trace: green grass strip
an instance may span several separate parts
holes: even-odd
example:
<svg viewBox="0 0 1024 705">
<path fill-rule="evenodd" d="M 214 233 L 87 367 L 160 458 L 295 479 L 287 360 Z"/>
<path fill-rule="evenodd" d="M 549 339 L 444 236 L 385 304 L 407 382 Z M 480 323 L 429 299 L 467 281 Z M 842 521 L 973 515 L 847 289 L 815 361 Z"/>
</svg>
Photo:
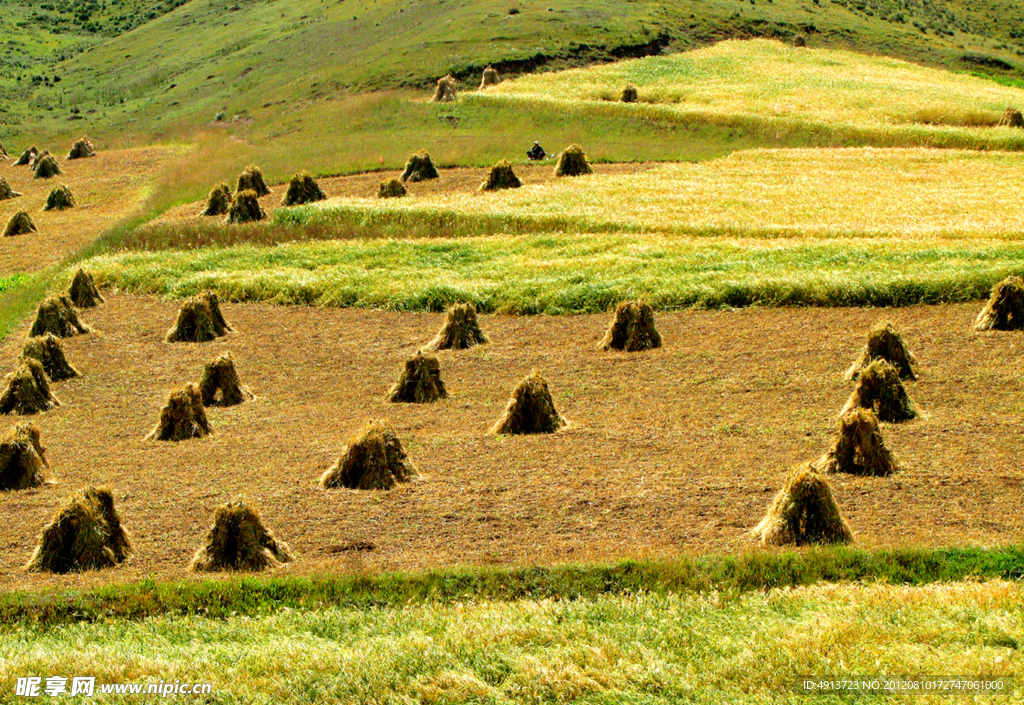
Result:
<svg viewBox="0 0 1024 705">
<path fill-rule="evenodd" d="M 660 309 L 762 305 L 888 306 L 976 300 L 985 297 L 994 283 L 1007 276 L 1024 272 L 1024 249 L 1009 241 L 872 238 L 757 241 L 642 235 L 558 235 L 542 236 L 501 236 L 421 241 L 393 240 L 305 242 L 266 246 L 208 247 L 190 251 L 122 252 L 98 256 L 85 263 L 100 281 L 129 292 L 184 297 L 212 288 L 228 300 L 401 310 L 443 310 L 452 303 L 469 301 L 483 311 L 515 314 L 600 312 L 627 298 L 643 297 Z"/>
<path fill-rule="evenodd" d="M 282 609 L 317 609 L 328 606 L 361 608 L 399 606 L 412 602 L 447 602 L 471 598 L 496 600 L 592 598 L 599 595 L 640 592 L 724 591 L 739 592 L 826 582 L 872 581 L 913 585 L 977 578 L 1021 579 L 1024 575 L 1024 547 L 909 549 L 870 551 L 847 548 L 815 548 L 800 552 L 760 553 L 653 561 L 626 561 L 611 565 L 569 565 L 549 567 L 447 569 L 413 574 L 395 573 L 314 577 L 233 577 L 222 580 L 166 582 L 146 581 L 135 584 L 109 586 L 91 591 L 13 592 L 0 596 L 0 623 L 57 623 L 111 618 L 138 619 L 167 614 L 198 614 L 221 618 L 234 612 L 252 614 L 273 612 Z"/>
</svg>

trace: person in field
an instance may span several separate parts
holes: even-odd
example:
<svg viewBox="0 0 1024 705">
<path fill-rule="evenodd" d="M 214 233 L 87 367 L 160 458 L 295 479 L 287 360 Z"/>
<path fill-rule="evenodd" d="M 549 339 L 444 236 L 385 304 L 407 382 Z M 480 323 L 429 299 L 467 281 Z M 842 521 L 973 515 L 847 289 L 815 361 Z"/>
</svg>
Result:
<svg viewBox="0 0 1024 705">
<path fill-rule="evenodd" d="M 542 147 L 540 146 L 538 141 L 535 141 L 533 146 L 527 153 L 528 159 L 533 160 L 542 160 L 545 158 L 546 154 Z"/>
</svg>

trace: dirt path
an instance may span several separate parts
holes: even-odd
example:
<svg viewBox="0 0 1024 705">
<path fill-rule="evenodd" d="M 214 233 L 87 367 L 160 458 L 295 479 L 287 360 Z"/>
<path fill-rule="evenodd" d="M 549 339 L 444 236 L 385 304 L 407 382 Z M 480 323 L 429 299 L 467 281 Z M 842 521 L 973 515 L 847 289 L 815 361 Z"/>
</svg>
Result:
<svg viewBox="0 0 1024 705">
<path fill-rule="evenodd" d="M 850 391 L 841 378 L 871 324 L 885 317 L 897 322 L 922 364 L 921 380 L 908 389 L 926 413 L 923 420 L 883 428 L 886 441 L 907 468 L 890 479 L 836 477 L 835 495 L 862 547 L 1008 544 L 1020 540 L 1024 455 L 1020 441 L 1024 351 L 1019 334 L 977 334 L 969 329 L 977 305 L 922 307 L 901 310 L 795 309 L 659 314 L 666 347 L 640 355 L 610 354 L 595 350 L 607 317 L 481 317 L 493 344 L 439 356 L 451 399 L 435 405 L 390 405 L 382 400 L 405 358 L 434 335 L 441 315 L 250 305 L 223 306 L 237 332 L 209 345 L 171 345 L 161 342 L 177 306 L 148 298 L 110 296 L 107 304 L 83 314 L 98 333 L 66 340 L 67 353 L 85 376 L 55 385 L 63 407 L 35 418 L 60 485 L 35 491 L 0 493 L 0 567 L 2 589 L 186 576 L 185 566 L 202 540 L 218 503 L 240 496 L 258 503 L 269 526 L 298 551 L 295 573 L 427 568 L 460 564 L 548 563 L 756 549 L 744 533 L 758 521 L 791 465 L 827 450 L 830 420 Z M 42 527 L 66 494 L 89 483 L 109 483 L 137 549 L 135 559 L 118 569 L 67 577 L 27 576 L 22 570 Z M 215 434 L 179 444 L 143 441 L 170 389 L 198 377 L 204 363 L 226 349 L 234 354 L 242 379 L 259 396 L 252 404 L 209 411 Z M 368 417 L 389 417 L 423 476 L 391 492 L 321 491 L 316 480 Z M 534 367 L 545 373 L 571 429 L 553 436 L 500 438 L 488 434 L 515 383 Z M 0 368 L 13 365 L 24 330 L 0 343 Z M 374 544 L 373 551 L 349 550 L 357 541 Z"/>
</svg>

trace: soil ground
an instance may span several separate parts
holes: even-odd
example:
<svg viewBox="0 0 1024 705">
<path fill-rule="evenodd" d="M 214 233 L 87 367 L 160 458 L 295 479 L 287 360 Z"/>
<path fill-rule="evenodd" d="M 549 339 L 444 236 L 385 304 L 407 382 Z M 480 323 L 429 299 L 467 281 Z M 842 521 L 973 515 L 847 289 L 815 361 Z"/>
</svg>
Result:
<svg viewBox="0 0 1024 705">
<path fill-rule="evenodd" d="M 80 250 L 141 205 L 148 194 L 154 177 L 171 162 L 176 149 L 168 147 L 148 147 L 136 149 L 97 152 L 97 156 L 69 161 L 62 155 L 56 155 L 63 173 L 49 179 L 35 179 L 29 166 L 14 166 L 17 154 L 11 160 L 0 161 L 0 176 L 4 177 L 20 197 L 0 201 L 0 230 L 14 213 L 23 210 L 29 212 L 39 232 L 0 239 L 0 275 L 30 273 L 38 271 Z M 68 210 L 47 212 L 42 210 L 50 190 L 65 183 L 76 199 L 77 207 Z"/>
<path fill-rule="evenodd" d="M 895 309 L 754 309 L 731 312 L 684 311 L 657 314 L 666 347 L 636 355 L 596 350 L 609 316 L 537 317 L 481 316 L 492 344 L 438 354 L 451 398 L 431 405 L 392 405 L 383 400 L 406 358 L 435 335 L 443 315 L 242 304 L 222 306 L 236 332 L 209 344 L 167 344 L 161 339 L 177 313 L 175 302 L 110 294 L 107 303 L 81 315 L 98 332 L 65 340 L 66 353 L 84 376 L 54 385 L 62 407 L 36 417 L 59 485 L 0 496 L 0 589 L 87 585 L 146 578 L 182 578 L 220 503 L 240 496 L 256 503 L 269 527 L 294 548 L 299 558 L 283 570 L 299 573 L 425 569 L 462 564 L 539 564 L 759 550 L 746 533 L 758 522 L 792 464 L 817 457 L 829 447 L 833 420 L 852 388 L 842 378 L 872 324 L 888 318 L 898 325 L 920 363 L 920 381 L 908 385 L 925 418 L 900 425 L 883 424 L 883 436 L 905 468 L 889 479 L 833 476 L 834 494 L 861 547 L 996 545 L 1020 542 L 1024 458 L 1020 430 L 1024 415 L 1024 340 L 1019 333 L 976 333 L 970 327 L 980 304 Z M 134 544 L 136 556 L 117 569 L 70 576 L 28 575 L 22 570 L 43 527 L 67 494 L 91 483 L 109 484 Z M 242 380 L 258 397 L 238 407 L 209 409 L 214 434 L 177 444 L 143 440 L 171 389 L 200 377 L 203 364 L 225 350 L 233 353 Z M 323 491 L 316 482 L 365 420 L 390 418 L 421 476 L 391 492 Z M 515 384 L 535 367 L 545 375 L 570 428 L 555 435 L 504 438 L 488 434 Z M 12 368 L 28 322 L 0 345 L 0 369 Z"/>
<path fill-rule="evenodd" d="M 477 191 L 490 172 L 489 168 L 455 168 L 439 169 L 439 178 L 416 183 L 404 182 L 409 197 L 428 196 L 440 193 L 471 193 Z M 376 198 L 380 181 L 400 176 L 401 171 L 391 172 L 370 172 L 351 175 L 319 178 L 317 182 L 328 197 Z M 559 180 L 554 175 L 555 161 L 551 160 L 538 164 L 514 164 L 513 169 L 524 185 L 547 183 Z M 168 210 L 159 218 L 151 222 L 158 223 L 188 218 L 199 220 L 218 220 L 223 218 L 205 218 L 198 215 L 206 204 L 202 201 L 179 206 Z M 617 175 L 638 173 L 659 166 L 658 162 L 594 164 L 595 173 Z M 287 184 L 271 184 L 272 193 L 259 199 L 268 216 L 281 207 L 281 201 L 287 191 Z M 231 182 L 229 186 L 234 189 L 235 183 Z"/>
</svg>

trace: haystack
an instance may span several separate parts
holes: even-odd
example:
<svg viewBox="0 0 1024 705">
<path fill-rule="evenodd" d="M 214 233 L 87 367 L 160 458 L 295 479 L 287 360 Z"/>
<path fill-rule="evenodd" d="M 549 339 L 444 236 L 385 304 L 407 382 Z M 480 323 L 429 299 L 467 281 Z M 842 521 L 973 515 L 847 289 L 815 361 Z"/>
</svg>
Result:
<svg viewBox="0 0 1024 705">
<path fill-rule="evenodd" d="M 17 369 L 5 377 L 3 390 L 0 394 L 0 414 L 30 415 L 50 410 L 61 404 L 53 395 L 44 368 L 37 360 L 30 358 L 22 358 Z"/>
<path fill-rule="evenodd" d="M 806 47 L 806 37 L 803 35 L 795 35 L 793 39 L 793 46 L 796 48 L 801 48 Z"/>
<path fill-rule="evenodd" d="M 898 464 L 894 455 L 885 447 L 877 420 L 872 410 L 864 409 L 853 409 L 839 419 L 839 428 L 833 449 L 813 463 L 814 469 L 826 473 L 841 472 L 859 475 L 878 476 L 887 476 L 898 470 Z"/>
<path fill-rule="evenodd" d="M 407 456 L 392 426 L 386 420 L 374 420 L 367 423 L 357 436 L 353 438 L 345 452 L 321 477 L 320 483 L 325 489 L 344 488 L 368 490 L 374 489 L 391 490 L 397 483 L 411 481 L 416 475 L 416 470 Z"/>
<path fill-rule="evenodd" d="M 621 94 L 620 101 L 626 103 L 635 103 L 638 99 L 638 92 L 635 86 L 631 84 L 627 84 L 624 88 Z"/>
<path fill-rule="evenodd" d="M 180 441 L 204 436 L 212 432 L 205 410 L 198 385 L 190 383 L 171 394 L 161 412 L 159 421 L 145 438 L 149 440 L 170 441 Z"/>
<path fill-rule="evenodd" d="M 33 169 L 34 178 L 39 179 L 46 179 L 51 178 L 62 173 L 62 172 L 55 158 L 51 154 L 47 154 L 38 160 Z"/>
<path fill-rule="evenodd" d="M 853 534 L 834 501 L 829 484 L 825 478 L 805 463 L 792 470 L 783 488 L 774 499 L 763 519 L 751 532 L 765 545 L 795 545 L 849 543 L 853 541 Z"/>
<path fill-rule="evenodd" d="M 650 305 L 641 300 L 621 302 L 616 308 L 615 315 L 604 337 L 597 346 L 601 349 L 633 352 L 662 347 L 662 338 L 655 326 L 653 311 Z"/>
<path fill-rule="evenodd" d="M 28 213 L 24 211 L 19 211 L 10 218 L 7 223 L 3 233 L 3 237 L 10 237 L 35 232 L 37 232 L 37 229 Z"/>
<path fill-rule="evenodd" d="M 213 187 L 209 193 L 206 205 L 200 215 L 205 216 L 214 216 L 228 214 L 232 200 L 232 193 L 230 188 L 227 183 L 222 183 Z"/>
<path fill-rule="evenodd" d="M 33 156 L 31 161 L 30 168 L 34 171 L 41 161 L 46 157 L 51 156 L 50 151 L 45 149 L 38 152 Z"/>
<path fill-rule="evenodd" d="M 900 422 L 915 418 L 918 414 L 907 394 L 896 368 L 883 359 L 876 359 L 861 373 L 855 389 L 839 414 L 840 418 L 852 410 L 861 408 L 874 410 L 879 421 Z"/>
<path fill-rule="evenodd" d="M 424 350 L 431 351 L 446 349 L 465 349 L 478 344 L 484 344 L 490 341 L 480 328 L 475 307 L 471 304 L 466 303 L 453 305 L 448 311 L 444 322 L 436 337 L 425 346 Z"/>
<path fill-rule="evenodd" d="M 166 342 L 207 342 L 225 335 L 233 329 L 227 323 L 220 310 L 218 297 L 213 292 L 204 292 L 185 301 L 179 310 L 175 324 L 168 332 L 165 338 Z"/>
<path fill-rule="evenodd" d="M 19 166 L 30 165 L 40 152 L 34 145 L 24 151 L 14 163 L 15 166 Z"/>
<path fill-rule="evenodd" d="M 60 573 L 108 568 L 123 562 L 132 552 L 131 544 L 115 507 L 111 491 L 106 488 L 88 487 L 79 493 L 72 496 L 56 514 L 42 533 L 39 544 L 26 567 L 29 571 Z"/>
<path fill-rule="evenodd" d="M 240 501 L 224 503 L 216 510 L 213 525 L 208 532 L 205 544 L 198 549 L 190 565 L 190 570 L 198 572 L 239 571 L 260 571 L 293 560 L 290 547 L 284 542 L 279 540 L 265 527 L 257 510 Z"/>
<path fill-rule="evenodd" d="M 13 190 L 4 177 L 0 177 L 0 201 L 20 197 L 22 194 Z"/>
<path fill-rule="evenodd" d="M 203 404 L 207 406 L 233 406 L 254 398 L 252 394 L 246 389 L 241 386 L 239 377 L 230 353 L 224 353 L 206 365 L 199 386 Z"/>
<path fill-rule="evenodd" d="M 314 178 L 307 172 L 293 174 L 287 192 L 282 202 L 283 206 L 291 206 L 325 200 L 327 197 Z"/>
<path fill-rule="evenodd" d="M 431 179 L 438 178 L 439 174 L 432 161 L 429 155 L 426 151 L 422 150 L 410 156 L 400 177 L 402 181 L 406 181 L 417 182 Z"/>
<path fill-rule="evenodd" d="M 444 382 L 441 378 L 439 361 L 435 356 L 423 356 L 422 352 L 418 352 L 407 360 L 399 381 L 388 391 L 388 398 L 390 402 L 426 403 L 433 402 L 448 396 Z"/>
<path fill-rule="evenodd" d="M 4 144 L 0 141 L 0 161 L 3 161 L 9 158 L 9 155 Z"/>
<path fill-rule="evenodd" d="M 480 191 L 492 191 L 513 188 L 518 188 L 522 186 L 522 182 L 516 175 L 513 170 L 511 163 L 507 160 L 503 159 L 495 164 L 491 169 L 487 180 L 481 184 Z"/>
<path fill-rule="evenodd" d="M 901 379 L 917 380 L 917 377 L 912 367 L 917 362 L 914 356 L 910 353 L 902 336 L 891 322 L 886 321 L 877 324 L 869 331 L 866 345 L 858 358 L 845 373 L 845 379 L 849 381 L 856 380 L 860 375 L 870 364 L 874 359 L 883 359 L 893 365 L 897 370 Z"/>
<path fill-rule="evenodd" d="M 1024 278 L 1017 276 L 1010 276 L 994 286 L 988 301 L 974 322 L 974 328 L 978 330 L 1016 330 L 1024 328 Z"/>
<path fill-rule="evenodd" d="M 31 337 L 42 336 L 48 333 L 60 338 L 76 336 L 89 333 L 91 329 L 80 321 L 70 298 L 63 295 L 49 297 L 42 302 L 37 310 L 37 314 L 29 333 Z"/>
<path fill-rule="evenodd" d="M 45 450 L 41 444 L 41 434 L 39 428 L 32 424 L 16 424 L 0 440 L 0 490 L 15 490 L 26 489 L 46 484 L 54 484 L 49 472 L 49 465 L 45 457 Z"/>
<path fill-rule="evenodd" d="M 438 79 L 436 89 L 432 99 L 433 102 L 449 102 L 455 99 L 456 93 L 456 81 L 450 74 Z"/>
<path fill-rule="evenodd" d="M 998 123 L 998 126 L 1015 127 L 1024 127 L 1024 115 L 1021 111 L 1008 106 L 1004 112 Z"/>
<path fill-rule="evenodd" d="M 44 211 L 56 210 L 60 211 L 72 208 L 77 205 L 74 197 L 69 188 L 64 184 L 53 189 L 48 196 L 43 208 Z"/>
<path fill-rule="evenodd" d="M 503 415 L 491 429 L 493 433 L 508 435 L 516 434 L 553 433 L 567 425 L 567 421 L 556 410 L 547 382 L 537 371 L 533 371 L 516 386 Z"/>
<path fill-rule="evenodd" d="M 48 378 L 53 381 L 61 381 L 79 376 L 79 372 L 69 363 L 65 355 L 59 339 L 50 334 L 44 336 L 32 337 L 27 338 L 23 346 L 22 353 L 24 357 L 34 359 L 41 364 Z"/>
<path fill-rule="evenodd" d="M 378 198 L 387 198 L 402 197 L 406 195 L 407 191 L 400 179 L 394 178 L 390 178 L 380 182 L 378 193 Z"/>
<path fill-rule="evenodd" d="M 266 218 L 266 214 L 259 203 L 257 197 L 256 192 L 251 190 L 245 190 L 235 194 L 229 208 L 227 220 L 228 223 L 242 223 L 259 221 Z"/>
<path fill-rule="evenodd" d="M 497 70 L 491 66 L 488 66 L 483 70 L 482 79 L 479 87 L 480 91 L 490 85 L 497 85 L 500 81 L 500 76 Z"/>
<path fill-rule="evenodd" d="M 85 135 L 74 143 L 67 157 L 68 160 L 92 157 L 96 157 L 96 151 L 94 146 Z"/>
<path fill-rule="evenodd" d="M 86 272 L 80 268 L 76 273 L 69 288 L 68 297 L 76 307 L 84 309 L 94 307 L 105 301 L 99 292 L 91 273 Z"/>
<path fill-rule="evenodd" d="M 71 299 L 63 295 L 49 297 L 42 302 L 37 310 L 37 315 L 30 330 L 29 337 L 42 336 L 49 333 L 62 338 L 85 334 L 90 332 L 90 328 L 81 323 L 73 306 Z"/>
<path fill-rule="evenodd" d="M 593 169 L 587 160 L 586 156 L 581 146 L 577 144 L 572 144 L 560 153 L 554 174 L 558 177 L 584 175 L 593 173 Z"/>
<path fill-rule="evenodd" d="M 270 194 L 271 192 L 264 179 L 261 169 L 254 165 L 249 165 L 238 176 L 235 190 L 236 196 L 242 192 L 251 190 L 255 192 L 258 197 Z"/>
</svg>

